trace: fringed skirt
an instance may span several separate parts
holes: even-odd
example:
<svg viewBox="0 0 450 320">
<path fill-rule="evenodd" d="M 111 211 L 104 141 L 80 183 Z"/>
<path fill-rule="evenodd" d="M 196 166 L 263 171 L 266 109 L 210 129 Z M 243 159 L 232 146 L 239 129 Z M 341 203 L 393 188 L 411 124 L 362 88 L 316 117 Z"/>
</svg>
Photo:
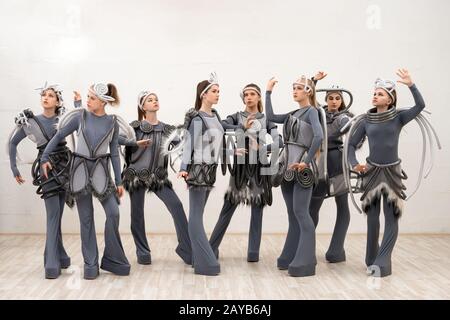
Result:
<svg viewBox="0 0 450 320">
<path fill-rule="evenodd" d="M 403 208 L 403 200 L 407 198 L 405 192 L 406 188 L 402 181 L 403 180 L 407 179 L 407 175 L 402 169 L 400 164 L 401 160 L 391 164 L 383 164 L 385 165 L 376 164 L 367 159 L 367 171 L 360 176 L 359 187 L 363 193 L 360 199 L 362 202 L 362 209 L 366 214 L 376 202 L 380 201 L 382 195 L 386 198 L 389 204 L 393 205 L 394 209 L 394 214 L 398 217 L 402 216 Z"/>
<path fill-rule="evenodd" d="M 230 179 L 229 186 L 225 194 L 224 199 L 234 204 L 256 205 L 261 207 L 272 204 L 272 194 L 270 176 L 260 174 L 261 167 L 258 165 L 251 166 L 243 164 L 238 164 L 233 167 L 232 172 L 233 173 Z"/>
<path fill-rule="evenodd" d="M 86 156 L 75 153 L 73 153 L 70 172 L 70 179 L 69 183 L 71 196 L 76 199 L 80 196 L 91 194 L 100 201 L 107 199 L 112 193 L 115 197 L 117 202 L 119 202 L 116 192 L 116 187 L 109 170 L 110 164 L 110 158 L 109 154 L 103 155 L 93 159 L 87 158 Z"/>
<path fill-rule="evenodd" d="M 149 192 L 155 192 L 160 190 L 165 187 L 172 188 L 172 183 L 168 178 L 167 171 L 161 167 L 157 168 L 155 172 L 151 172 L 147 169 L 136 170 L 129 167 L 123 171 L 122 176 L 122 180 L 124 188 L 130 193 L 134 191 L 138 188 L 145 188 Z"/>
</svg>

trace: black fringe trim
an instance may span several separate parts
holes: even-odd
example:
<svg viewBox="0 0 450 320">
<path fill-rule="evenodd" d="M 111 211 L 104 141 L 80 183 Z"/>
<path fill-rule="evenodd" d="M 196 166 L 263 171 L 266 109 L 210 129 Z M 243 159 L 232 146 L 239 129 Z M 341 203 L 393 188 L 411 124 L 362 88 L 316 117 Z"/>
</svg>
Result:
<svg viewBox="0 0 450 320">
<path fill-rule="evenodd" d="M 110 177 L 109 179 L 108 186 L 104 192 L 102 193 L 98 193 L 92 185 L 93 184 L 89 183 L 81 190 L 77 192 L 70 191 L 70 195 L 76 200 L 76 198 L 82 195 L 84 196 L 90 194 L 91 194 L 95 197 L 101 202 L 106 199 L 112 194 L 116 191 L 116 187 L 114 183 Z"/>
<path fill-rule="evenodd" d="M 167 187 L 171 189 L 173 188 L 172 184 L 170 180 L 166 178 L 167 179 L 150 180 L 145 182 L 137 178 L 132 181 L 125 179 L 122 182 L 123 186 L 127 192 L 131 193 L 135 191 L 140 188 L 144 188 L 147 189 L 147 192 L 155 192 L 159 191 L 165 187 Z"/>
</svg>

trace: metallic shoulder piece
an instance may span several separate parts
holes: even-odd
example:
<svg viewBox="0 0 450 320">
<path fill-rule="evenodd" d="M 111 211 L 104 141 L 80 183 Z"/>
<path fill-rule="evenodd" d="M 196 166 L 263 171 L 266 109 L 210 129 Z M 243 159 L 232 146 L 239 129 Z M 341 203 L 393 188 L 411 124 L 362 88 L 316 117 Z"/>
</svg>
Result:
<svg viewBox="0 0 450 320">
<path fill-rule="evenodd" d="M 184 120 L 184 125 L 182 126 L 186 129 L 188 128 L 193 118 L 199 115 L 198 111 L 193 108 L 191 108 L 186 112 Z"/>
<path fill-rule="evenodd" d="M 163 123 L 163 132 L 164 136 L 168 136 L 169 135 L 175 130 L 176 130 L 176 127 L 173 125 L 171 125 Z"/>
<path fill-rule="evenodd" d="M 34 115 L 30 108 L 27 108 L 17 114 L 14 119 L 15 123 L 17 126 L 28 125 L 28 119 L 33 118 L 34 116 Z"/>
<path fill-rule="evenodd" d="M 140 121 L 136 120 L 135 120 L 131 122 L 130 125 L 133 129 L 135 129 L 139 128 L 140 124 Z"/>
<path fill-rule="evenodd" d="M 393 106 L 386 111 L 384 112 L 378 112 L 377 113 L 376 108 L 370 108 L 366 115 L 367 117 L 367 121 L 371 123 L 379 123 L 388 121 L 394 119 L 397 115 L 398 113 L 396 107 Z"/>
<path fill-rule="evenodd" d="M 153 131 L 154 127 L 154 126 L 149 123 L 145 121 L 141 121 L 140 126 L 140 130 L 145 133 L 149 133 Z"/>
</svg>

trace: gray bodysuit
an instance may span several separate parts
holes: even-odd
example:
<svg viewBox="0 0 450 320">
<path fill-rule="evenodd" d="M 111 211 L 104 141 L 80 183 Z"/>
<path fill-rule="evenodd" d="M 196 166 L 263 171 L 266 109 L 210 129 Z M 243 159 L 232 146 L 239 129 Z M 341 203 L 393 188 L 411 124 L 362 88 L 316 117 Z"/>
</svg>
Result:
<svg viewBox="0 0 450 320">
<path fill-rule="evenodd" d="M 152 142 L 150 146 L 145 148 L 139 148 L 134 141 L 128 142 L 125 150 L 126 166 L 123 172 L 123 184 L 125 188 L 129 193 L 131 202 L 131 229 L 135 244 L 138 263 L 143 264 L 151 264 L 151 251 L 147 239 L 145 229 L 144 206 L 146 191 L 155 193 L 155 195 L 163 201 L 171 214 L 174 221 L 178 241 L 178 245 L 176 249 L 177 254 L 188 264 L 192 264 L 192 258 L 191 245 L 188 230 L 188 224 L 185 212 L 182 203 L 176 194 L 168 177 L 168 155 L 163 149 L 175 127 L 160 122 L 156 125 L 152 125 L 145 120 L 140 121 L 133 121 L 130 125 L 134 128 L 136 135 L 136 140 L 150 139 Z M 171 144 L 175 145 L 180 141 L 176 137 Z"/>
<path fill-rule="evenodd" d="M 93 212 L 92 194 L 98 198 L 106 212 L 105 237 L 105 248 L 100 268 L 121 275 L 128 275 L 130 271 L 130 266 L 124 252 L 120 238 L 119 229 L 119 217 L 118 198 L 115 192 L 116 187 L 121 185 L 120 164 L 118 145 L 118 124 L 115 116 L 109 115 L 98 116 L 81 108 L 74 117 L 69 120 L 65 126 L 59 129 L 46 148 L 42 157 L 43 162 L 48 161 L 48 155 L 63 138 L 77 130 L 78 142 L 72 160 L 70 176 L 70 192 L 75 196 L 79 215 L 83 255 L 85 264 L 84 269 L 84 277 L 89 280 L 98 277 L 98 253 Z M 113 168 L 115 178 L 114 183 L 110 174 L 111 163 Z"/>
<path fill-rule="evenodd" d="M 266 113 L 269 121 L 277 123 L 283 123 L 285 149 L 280 156 L 283 164 L 281 186 L 288 213 L 289 225 L 286 241 L 281 254 L 277 262 L 279 269 L 288 269 L 289 275 L 294 276 L 310 276 L 315 274 L 316 259 L 315 252 L 315 231 L 314 224 L 309 212 L 309 206 L 311 199 L 313 185 L 308 182 L 307 187 L 302 183 L 302 173 L 289 170 L 288 166 L 293 163 L 302 161 L 309 165 L 313 162 L 314 157 L 320 146 L 323 138 L 323 133 L 319 118 L 318 111 L 313 107 L 305 107 L 286 114 L 274 114 L 271 101 L 271 92 L 267 91 L 266 96 Z"/>
<path fill-rule="evenodd" d="M 408 110 L 397 111 L 395 106 L 390 107 L 386 112 L 378 113 L 375 107 L 370 109 L 362 121 L 357 125 L 356 130 L 349 139 L 349 161 L 352 167 L 358 164 L 355 151 L 361 140 L 366 136 L 369 143 L 369 155 L 366 160 L 368 170 L 361 176 L 362 208 L 367 215 L 367 222 L 368 228 L 366 254 L 366 263 L 376 275 L 384 277 L 392 273 L 391 255 L 398 235 L 398 219 L 402 213 L 403 207 L 402 203 L 406 196 L 404 192 L 406 188 L 401 181 L 407 178 L 400 165 L 401 161 L 398 156 L 399 137 L 403 126 L 415 118 L 425 107 L 425 102 L 416 86 L 412 85 L 410 89 L 416 105 Z M 383 197 L 383 209 L 385 217 L 385 227 L 383 239 L 380 247 L 378 242 L 379 236 L 379 219 L 382 195 Z"/>
<path fill-rule="evenodd" d="M 334 197 L 337 209 L 336 216 L 336 221 L 330 244 L 325 256 L 327 261 L 334 263 L 346 261 L 346 257 L 344 245 L 346 235 L 350 221 L 350 214 L 348 202 L 348 190 L 343 176 L 342 163 L 343 135 L 341 129 L 347 124 L 350 119 L 349 113 L 334 113 L 326 111 L 327 118 L 328 148 L 327 157 L 328 181 L 320 180 L 319 185 L 314 189 L 310 206 L 310 212 L 315 226 L 317 227 L 319 219 L 319 212 L 324 200 L 328 197 Z M 322 153 L 319 161 L 325 161 Z M 319 168 L 324 167 L 319 162 Z"/>
<path fill-rule="evenodd" d="M 65 250 L 63 244 L 61 230 L 61 221 L 64 209 L 64 204 L 66 200 L 69 206 L 73 206 L 73 202 L 71 198 L 67 196 L 66 190 L 68 186 L 68 169 L 71 152 L 65 145 L 66 141 L 61 141 L 50 155 L 53 170 L 49 175 L 48 179 L 42 176 L 40 168 L 40 162 L 43 151 L 47 144 L 56 132 L 57 116 L 47 118 L 43 114 L 35 115 L 29 110 L 24 110 L 21 117 L 22 121 L 16 118 L 17 130 L 10 140 L 9 147 L 10 166 L 14 177 L 21 176 L 16 164 L 17 150 L 17 146 L 23 139 L 27 137 L 36 144 L 38 150 L 38 154 L 33 164 L 32 169 L 33 185 L 38 186 L 37 193 L 45 200 L 46 214 L 46 241 L 44 255 L 45 278 L 57 278 L 61 272 L 61 268 L 68 268 L 71 263 L 70 259 Z"/>
<path fill-rule="evenodd" d="M 189 221 L 188 226 L 192 249 L 192 260 L 195 273 L 205 275 L 216 275 L 220 273 L 220 265 L 207 238 L 203 223 L 203 215 L 205 206 L 211 189 L 215 183 L 217 166 L 221 156 L 227 152 L 223 149 L 224 143 L 224 130 L 216 112 L 214 109 L 212 115 L 191 109 L 187 113 L 185 119 L 185 127 L 189 132 L 189 137 L 183 150 L 183 158 L 180 170 L 189 172 L 186 181 L 189 187 Z"/>
<path fill-rule="evenodd" d="M 261 240 L 263 207 L 272 203 L 272 193 L 270 179 L 270 175 L 265 175 L 261 168 L 271 166 L 266 159 L 260 159 L 258 152 L 252 153 L 249 144 L 249 137 L 243 138 L 244 146 L 250 153 L 246 154 L 244 163 L 239 163 L 236 155 L 233 165 L 229 166 L 231 175 L 229 185 L 224 198 L 224 204 L 220 213 L 219 218 L 213 231 L 210 238 L 211 245 L 217 257 L 220 254 L 218 249 L 234 213 L 239 204 L 244 204 L 251 205 L 251 216 L 248 245 L 247 261 L 252 262 L 259 261 L 259 252 Z M 257 112 L 255 116 L 255 120 L 252 127 L 245 133 L 256 140 L 261 149 L 263 149 L 263 155 L 271 151 L 273 145 L 282 146 L 282 139 L 277 130 L 277 126 L 273 123 L 269 122 L 264 114 Z M 249 112 L 243 111 L 230 115 L 223 121 L 226 125 L 243 126 L 249 116 Z M 274 143 L 270 144 L 266 144 L 265 135 L 260 135 L 261 131 L 272 135 Z M 243 131 L 236 131 L 243 134 Z M 239 136 L 237 140 L 242 139 Z"/>
</svg>

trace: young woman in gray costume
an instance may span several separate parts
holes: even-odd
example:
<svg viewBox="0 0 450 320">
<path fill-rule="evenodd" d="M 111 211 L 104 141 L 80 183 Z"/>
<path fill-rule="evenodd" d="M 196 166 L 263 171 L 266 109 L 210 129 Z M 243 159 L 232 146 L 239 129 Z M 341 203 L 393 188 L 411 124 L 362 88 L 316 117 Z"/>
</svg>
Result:
<svg viewBox="0 0 450 320">
<path fill-rule="evenodd" d="M 319 220 L 319 212 L 324 200 L 327 198 L 334 197 L 336 204 L 336 220 L 330 244 L 325 256 L 327 261 L 333 263 L 342 262 L 346 260 L 344 245 L 346 235 L 350 221 L 350 214 L 348 202 L 348 189 L 343 175 L 342 164 L 343 136 L 345 133 L 340 130 L 349 122 L 353 115 L 348 111 L 352 104 L 353 98 L 349 91 L 336 86 L 326 89 L 320 89 L 315 92 L 325 92 L 325 100 L 326 104 L 324 107 L 326 114 L 328 140 L 327 166 L 328 179 L 319 179 L 318 185 L 314 188 L 310 208 L 310 212 L 316 228 Z M 344 92 L 348 95 L 350 99 L 348 105 L 344 102 Z M 319 163 L 324 160 L 324 153 L 321 153 Z M 319 165 L 319 169 L 323 167 Z"/>
<path fill-rule="evenodd" d="M 293 99 L 299 104 L 299 108 L 289 113 L 283 114 L 274 114 L 271 101 L 271 96 L 273 88 L 277 82 L 274 77 L 268 82 L 266 94 L 266 113 L 269 121 L 284 124 L 283 135 L 285 146 L 280 156 L 279 164 L 280 170 L 273 178 L 272 184 L 276 186 L 280 185 L 287 208 L 289 221 L 289 227 L 284 247 L 277 263 L 279 269 L 283 270 L 288 269 L 289 275 L 302 277 L 314 275 L 316 263 L 315 248 L 315 227 L 309 212 L 309 206 L 313 187 L 317 179 L 317 170 L 314 159 L 321 145 L 324 135 L 324 130 L 319 119 L 319 113 L 316 107 L 315 88 L 312 80 L 302 76 L 293 85 Z"/>
<path fill-rule="evenodd" d="M 135 142 L 126 143 L 125 154 L 126 165 L 122 174 L 123 184 L 130 196 L 131 206 L 131 229 L 136 247 L 137 259 L 139 264 L 151 264 L 151 251 L 148 244 L 145 232 L 144 210 L 145 192 L 152 192 L 163 201 L 173 218 L 177 235 L 178 245 L 175 251 L 183 260 L 187 264 L 191 264 L 191 245 L 188 230 L 188 221 L 182 204 L 172 187 L 172 183 L 168 178 L 168 168 L 169 156 L 165 149 L 169 149 L 177 145 L 180 140 L 172 135 L 176 132 L 174 126 L 166 124 L 158 120 L 157 115 L 159 108 L 158 96 L 150 91 L 144 91 L 139 94 L 138 101 L 138 119 L 130 124 L 135 129 L 136 139 L 151 141 L 151 145 L 140 149 Z"/>
<path fill-rule="evenodd" d="M 397 96 L 394 81 L 376 79 L 372 103 L 374 107 L 365 114 L 355 118 L 349 132 L 349 138 L 344 146 L 344 159 L 343 164 L 344 176 L 347 177 L 350 168 L 359 173 L 358 184 L 354 188 L 350 185 L 350 177 L 347 182 L 352 200 L 357 209 L 361 212 L 353 197 L 353 192 L 361 192 L 362 209 L 367 215 L 367 224 L 368 228 L 367 237 L 366 256 L 365 260 L 368 274 L 380 277 L 389 276 L 392 272 L 392 266 L 391 257 L 398 234 L 398 221 L 403 211 L 403 200 L 407 199 L 405 192 L 406 188 L 401 181 L 407 178 L 406 173 L 402 170 L 401 161 L 398 156 L 399 135 L 403 127 L 413 119 L 417 121 L 422 131 L 424 140 L 423 152 L 425 152 L 427 134 L 430 141 L 430 148 L 433 144 L 433 134 L 440 148 L 438 137 L 429 122 L 421 113 L 425 107 L 425 102 L 407 70 L 401 68 L 396 74 L 401 78 L 397 81 L 408 86 L 414 99 L 415 106 L 408 109 L 396 109 Z M 361 164 L 356 158 L 355 149 L 364 137 L 367 137 L 369 144 L 369 155 L 367 159 L 367 164 Z M 383 207 L 385 219 L 385 227 L 381 247 L 378 242 L 380 225 L 379 218 L 381 207 Z M 425 153 L 423 153 L 419 178 L 419 183 L 422 176 Z"/>
<path fill-rule="evenodd" d="M 233 154 L 233 150 L 226 150 L 226 145 L 224 137 L 224 129 L 217 111 L 211 107 L 219 101 L 219 86 L 214 72 L 208 80 L 204 80 L 197 85 L 197 90 L 195 108 L 191 109 L 186 113 L 184 127 L 187 131 L 183 151 L 182 161 L 178 178 L 184 178 L 189 187 L 189 221 L 188 225 L 192 248 L 192 261 L 195 273 L 205 275 L 218 275 L 220 271 L 220 265 L 208 241 L 203 224 L 203 215 L 205 206 L 211 190 L 215 184 L 217 166 L 221 160 L 222 174 L 226 173 L 225 156 Z M 245 151 L 241 149 L 236 149 L 236 153 L 242 155 Z M 226 128 L 237 129 L 233 125 Z M 252 122 L 248 122 L 249 127 Z"/>
<path fill-rule="evenodd" d="M 46 228 L 46 240 L 44 256 L 45 279 L 56 279 L 61 273 L 61 269 L 70 267 L 71 261 L 64 248 L 61 233 L 61 222 L 65 201 L 72 208 L 73 202 L 66 192 L 68 181 L 68 165 L 71 158 L 71 153 L 64 140 L 57 144 L 53 152 L 48 156 L 54 168 L 48 179 L 42 176 L 40 168 L 41 156 L 48 143 L 56 132 L 56 125 L 64 111 L 62 94 L 56 85 L 50 85 L 45 84 L 40 90 L 43 113 L 35 116 L 30 109 L 26 109 L 15 118 L 16 127 L 9 140 L 9 154 L 11 171 L 17 182 L 22 185 L 25 181 L 17 167 L 17 146 L 26 136 L 37 145 L 38 154 L 32 166 L 33 185 L 38 187 L 36 193 L 41 196 L 45 203 L 47 219 Z"/>
<path fill-rule="evenodd" d="M 269 170 L 270 165 L 267 158 L 273 147 L 276 153 L 283 145 L 281 137 L 278 133 L 276 124 L 270 122 L 262 112 L 261 89 L 256 84 L 248 84 L 242 89 L 241 98 L 245 105 L 245 110 L 228 116 L 223 122 L 232 125 L 244 125 L 248 119 L 254 120 L 253 125 L 244 133 L 241 129 L 234 132 L 237 136 L 236 141 L 249 151 L 240 163 L 236 156 L 233 164 L 228 166 L 231 175 L 228 189 L 225 194 L 223 207 L 218 220 L 210 238 L 210 243 L 217 257 L 219 253 L 218 249 L 233 215 L 239 204 L 251 205 L 251 213 L 247 257 L 248 262 L 259 262 L 259 252 L 261 240 L 263 207 L 272 204 L 272 193 L 269 173 L 262 170 Z M 273 140 L 273 144 L 266 144 L 266 134 L 270 134 Z"/>
<path fill-rule="evenodd" d="M 80 226 L 85 279 L 94 279 L 99 275 L 98 250 L 95 229 L 92 196 L 97 197 L 106 212 L 105 234 L 105 247 L 100 268 L 118 275 L 128 275 L 130 271 L 130 266 L 123 249 L 119 233 L 119 199 L 123 194 L 123 188 L 121 180 L 120 163 L 118 143 L 119 129 L 123 129 L 128 138 L 133 138 L 134 134 L 132 129 L 117 115 L 108 115 L 105 111 L 106 104 L 114 105 L 120 103 L 116 87 L 111 84 L 95 83 L 89 89 L 87 104 L 87 109 L 79 108 L 69 113 L 58 123 L 58 131 L 46 148 L 42 157 L 42 168 L 45 175 L 48 170 L 53 169 L 49 161 L 49 154 L 54 151 L 59 142 L 72 132 L 77 131 L 77 145 L 71 162 L 69 183 L 70 191 L 76 200 L 80 222 Z M 115 180 L 111 178 L 110 169 L 111 163 L 114 172 Z"/>
</svg>

